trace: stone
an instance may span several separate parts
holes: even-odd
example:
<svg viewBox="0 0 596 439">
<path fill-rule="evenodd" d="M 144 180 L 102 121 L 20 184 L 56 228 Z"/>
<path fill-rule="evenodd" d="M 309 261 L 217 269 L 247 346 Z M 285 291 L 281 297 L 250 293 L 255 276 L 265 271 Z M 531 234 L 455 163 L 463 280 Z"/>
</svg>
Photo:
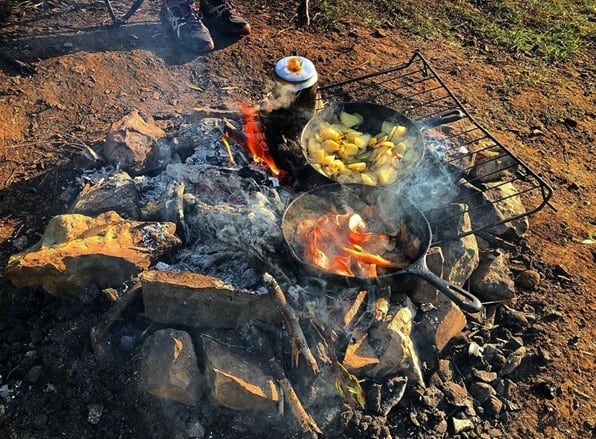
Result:
<svg viewBox="0 0 596 439">
<path fill-rule="evenodd" d="M 471 374 L 476 378 L 482 382 L 487 383 L 492 383 L 496 381 L 499 375 L 495 372 L 490 371 L 480 370 L 473 368 Z"/>
<path fill-rule="evenodd" d="M 529 229 L 529 221 L 526 215 L 526 211 L 519 195 L 519 191 L 512 182 L 497 181 L 484 183 L 485 187 L 483 191 L 468 184 L 464 184 L 467 190 L 473 192 L 472 196 L 467 196 L 470 203 L 470 215 L 475 231 L 484 228 L 488 232 L 500 236 L 511 234 L 520 237 L 524 236 Z M 517 216 L 521 217 L 509 221 L 508 220 Z M 494 225 L 502 221 L 507 221 L 502 224 Z"/>
<path fill-rule="evenodd" d="M 153 124 L 151 120 L 145 121 L 135 109 L 118 121 L 112 124 L 107 134 L 103 152 L 106 162 L 126 171 L 135 176 L 162 169 L 169 163 L 171 154 L 169 147 L 165 144 L 160 144 L 159 140 L 165 137 L 165 131 Z"/>
<path fill-rule="evenodd" d="M 188 333 L 184 331 L 167 328 L 157 331 L 145 340 L 141 350 L 140 386 L 145 391 L 157 397 L 189 405 L 196 405 L 204 392 L 203 380 L 199 370 L 192 338 Z"/>
<path fill-rule="evenodd" d="M 442 252 L 444 258 L 443 271 L 443 278 L 448 281 L 460 287 L 464 285 L 468 280 L 470 276 L 478 266 L 479 262 L 479 251 L 476 239 L 474 235 L 468 235 L 457 240 L 448 242 L 441 244 Z"/>
<path fill-rule="evenodd" d="M 266 365 L 262 364 L 263 359 L 251 354 L 248 348 L 239 345 L 238 337 L 231 331 L 218 330 L 205 333 L 200 336 L 202 347 L 206 381 L 209 391 L 209 398 L 216 405 L 240 411 L 249 410 L 274 412 L 279 402 L 280 394 L 280 389 L 275 378 L 271 375 Z"/>
<path fill-rule="evenodd" d="M 472 274 L 470 278 L 470 291 L 480 299 L 487 302 L 508 300 L 514 297 L 515 293 L 515 287 L 509 267 L 506 253 L 499 249 L 492 251 L 483 253 L 478 267 Z"/>
<path fill-rule="evenodd" d="M 175 235 L 176 227 L 175 223 L 142 222 L 127 220 L 112 211 L 93 217 L 77 214 L 66 214 L 57 216 L 51 219 L 40 241 L 29 249 L 11 256 L 6 267 L 6 275 L 13 285 L 17 287 L 40 285 L 48 292 L 55 295 L 79 296 L 92 286 L 101 289 L 112 287 L 119 287 L 125 282 L 151 266 L 158 258 L 179 245 L 182 241 Z"/>
<path fill-rule="evenodd" d="M 372 346 L 371 346 L 368 333 L 365 333 L 358 339 L 348 345 L 342 363 L 345 368 L 352 373 L 358 375 L 364 374 L 373 367 L 379 364 L 380 360 Z"/>
<path fill-rule="evenodd" d="M 448 423 L 446 419 L 442 418 L 441 418 L 436 425 L 434 429 L 439 435 L 442 435 L 439 437 L 447 437 L 445 436 L 448 430 Z"/>
<path fill-rule="evenodd" d="M 469 419 L 464 419 L 452 418 L 451 421 L 452 421 L 453 431 L 456 435 L 457 434 L 470 430 L 474 429 L 474 423 Z"/>
<path fill-rule="evenodd" d="M 124 218 L 129 219 L 140 219 L 139 196 L 135 183 L 128 173 L 122 171 L 118 171 L 94 185 L 88 184 L 82 189 L 74 203 L 72 208 L 71 213 L 93 216 L 110 211 L 114 211 Z"/>
<path fill-rule="evenodd" d="M 89 423 L 93 425 L 97 425 L 100 421 L 104 408 L 102 404 L 91 404 L 87 406 L 88 410 L 88 413 L 87 420 Z"/>
<path fill-rule="evenodd" d="M 184 211 L 184 191 L 185 187 L 184 183 L 175 181 L 167 184 L 166 190 L 159 194 L 159 198 L 148 200 L 141 208 L 141 216 L 143 220 L 166 221 L 171 221 L 175 222 L 179 220 Z"/>
<path fill-rule="evenodd" d="M 185 427 L 185 431 L 188 438 L 199 439 L 204 438 L 206 433 L 205 429 L 199 421 L 195 421 L 191 422 L 187 422 Z"/>
<path fill-rule="evenodd" d="M 535 290 L 538 285 L 539 285 L 541 278 L 540 274 L 537 271 L 529 269 L 531 270 L 526 270 L 519 273 L 517 280 L 517 284 L 524 289 L 531 291 Z"/>
<path fill-rule="evenodd" d="M 517 164 L 513 157 L 506 153 L 491 141 L 480 141 L 477 146 L 480 148 L 474 155 L 474 164 L 470 172 L 472 176 L 483 182 L 496 181 L 502 179 L 515 173 L 517 169 Z"/>
<path fill-rule="evenodd" d="M 197 273 L 147 270 L 140 274 L 145 315 L 150 319 L 160 323 L 182 325 L 193 327 L 216 328 L 234 328 L 244 323 L 256 320 L 273 323 L 280 321 L 280 316 L 275 302 L 272 296 L 266 292 L 262 294 L 236 289 L 217 278 L 202 275 Z"/>
<path fill-rule="evenodd" d="M 402 305 L 393 305 L 390 309 L 386 320 L 371 329 L 353 344 L 348 346 L 342 363 L 347 370 L 359 376 L 364 376 L 372 378 L 382 378 L 400 373 L 405 373 L 412 379 L 418 382 L 423 382 L 420 361 L 415 347 L 410 337 L 413 329 L 413 319 L 417 311 L 415 305 L 406 296 Z"/>
<path fill-rule="evenodd" d="M 523 346 L 510 353 L 507 357 L 505 363 L 500 371 L 500 375 L 503 376 L 511 374 L 514 371 L 521 365 L 522 361 L 526 358 L 527 349 Z"/>
<path fill-rule="evenodd" d="M 44 430 L 47 428 L 47 424 L 49 419 L 48 415 L 45 413 L 40 413 L 42 414 L 38 414 L 33 418 L 32 425 L 36 430 Z"/>
<path fill-rule="evenodd" d="M 434 386 L 430 386 L 425 389 L 424 393 L 421 398 L 422 402 L 430 409 L 436 409 L 443 400 L 444 398 L 444 394 L 438 387 Z"/>
<path fill-rule="evenodd" d="M 397 376 L 390 379 L 383 384 L 382 389 L 382 398 L 380 402 L 379 415 L 386 417 L 391 411 L 395 407 L 399 404 L 405 394 L 407 387 L 408 381 L 407 377 Z"/>
<path fill-rule="evenodd" d="M 472 397 L 481 404 L 488 400 L 492 395 L 496 395 L 495 389 L 489 384 L 482 382 L 473 382 L 469 387 L 469 392 Z"/>
<path fill-rule="evenodd" d="M 498 416 L 501 412 L 503 409 L 504 405 L 502 401 L 495 395 L 491 395 L 485 403 L 484 406 L 487 413 L 488 414 L 492 416 Z"/>
<path fill-rule="evenodd" d="M 458 384 L 453 381 L 448 381 L 443 383 L 443 389 L 447 402 L 453 406 L 458 407 L 465 407 L 468 403 L 468 393 L 465 387 Z"/>
<path fill-rule="evenodd" d="M 419 312 L 416 319 L 415 339 L 419 350 L 424 359 L 428 361 L 442 351 L 449 341 L 463 330 L 466 325 L 467 320 L 465 315 L 458 306 L 445 296 L 441 295 L 432 307 L 424 312 Z M 437 362 L 434 359 L 431 364 Z"/>
<path fill-rule="evenodd" d="M 440 248 L 442 257 L 437 255 L 432 255 L 429 251 L 428 267 L 432 272 L 458 286 L 463 286 L 478 264 L 478 243 L 474 234 L 471 234 L 472 224 L 468 205 L 453 203 L 444 208 L 429 211 L 428 218 L 432 224 L 440 224 L 436 231 L 437 239 L 440 243 L 435 247 Z"/>
</svg>

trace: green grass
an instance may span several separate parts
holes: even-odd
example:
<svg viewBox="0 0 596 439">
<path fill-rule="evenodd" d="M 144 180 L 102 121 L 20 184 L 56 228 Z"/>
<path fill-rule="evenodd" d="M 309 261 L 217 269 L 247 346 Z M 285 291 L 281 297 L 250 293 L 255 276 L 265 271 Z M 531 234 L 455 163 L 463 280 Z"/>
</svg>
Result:
<svg viewBox="0 0 596 439">
<path fill-rule="evenodd" d="M 356 21 L 371 28 L 391 28 L 407 33 L 414 37 L 440 37 L 456 41 L 464 36 L 468 44 L 495 46 L 514 55 L 535 57 L 548 62 L 566 61 L 585 51 L 593 49 L 596 38 L 596 3 L 592 0 L 458 0 L 437 1 L 415 0 L 324 0 L 317 3 L 313 17 L 313 24 L 331 30 L 342 31 L 349 30 L 350 23 Z"/>
</svg>

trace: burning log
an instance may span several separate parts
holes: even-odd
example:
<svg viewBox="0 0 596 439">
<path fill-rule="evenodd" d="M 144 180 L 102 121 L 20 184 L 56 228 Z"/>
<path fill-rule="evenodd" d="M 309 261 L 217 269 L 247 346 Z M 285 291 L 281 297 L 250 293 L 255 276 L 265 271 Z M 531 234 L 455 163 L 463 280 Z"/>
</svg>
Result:
<svg viewBox="0 0 596 439">
<path fill-rule="evenodd" d="M 292 339 L 292 356 L 293 364 L 297 365 L 299 353 L 301 353 L 309 364 L 314 373 L 319 373 L 320 369 L 316 359 L 309 347 L 308 343 L 300 326 L 298 318 L 294 310 L 288 303 L 284 293 L 277 281 L 271 274 L 265 272 L 263 279 L 270 293 L 276 300 L 277 306 L 286 324 Z"/>
</svg>

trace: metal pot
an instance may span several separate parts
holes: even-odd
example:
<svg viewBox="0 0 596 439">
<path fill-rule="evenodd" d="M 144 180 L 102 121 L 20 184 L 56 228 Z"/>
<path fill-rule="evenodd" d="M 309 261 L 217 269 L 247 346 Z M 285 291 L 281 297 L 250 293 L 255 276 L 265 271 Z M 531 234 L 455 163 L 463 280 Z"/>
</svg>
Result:
<svg viewBox="0 0 596 439">
<path fill-rule="evenodd" d="M 319 111 L 306 123 L 301 132 L 300 141 L 302 153 L 307 164 L 315 170 L 327 183 L 338 182 L 335 178 L 327 175 L 315 167 L 308 152 L 308 141 L 315 135 L 322 123 L 326 122 L 335 123 L 339 122 L 339 116 L 342 111 L 353 114 L 358 113 L 363 116 L 364 122 L 355 128 L 359 131 L 374 135 L 379 134 L 383 121 L 389 121 L 406 127 L 407 131 L 406 137 L 408 146 L 403 158 L 396 169 L 397 175 L 395 182 L 387 186 L 395 184 L 413 171 L 423 158 L 425 151 L 425 145 L 422 130 L 457 121 L 465 116 L 460 109 L 447 110 L 431 118 L 420 121 L 416 121 L 391 108 L 374 103 L 366 102 L 346 102 L 332 104 Z"/>
<path fill-rule="evenodd" d="M 284 109 L 305 111 L 311 115 L 315 112 L 318 80 L 318 74 L 312 61 L 302 56 L 289 56 L 281 59 L 276 63 L 274 73 L 274 79 L 277 85 L 277 92 L 279 100 Z"/>
<path fill-rule="evenodd" d="M 470 312 L 479 312 L 482 308 L 481 302 L 469 292 L 440 278 L 429 270 L 426 264 L 426 259 L 431 243 L 432 234 L 430 225 L 427 219 L 414 205 L 398 196 L 395 192 L 382 187 L 376 187 L 354 184 L 331 184 L 317 187 L 300 195 L 291 202 L 284 213 L 282 220 L 282 233 L 289 252 L 309 274 L 345 285 L 367 287 L 383 286 L 390 282 L 398 287 L 400 282 L 407 280 L 407 275 L 419 277 L 430 283 L 442 293 L 463 309 Z M 410 238 L 419 240 L 418 252 L 414 260 L 404 269 L 385 269 L 386 271 L 374 277 L 357 277 L 342 275 L 325 270 L 306 261 L 301 247 L 296 238 L 296 232 L 299 222 L 313 214 L 317 217 L 335 211 L 340 214 L 346 213 L 348 208 L 358 213 L 366 209 L 373 209 L 373 214 L 386 229 L 383 233 L 392 234 L 404 223 Z"/>
</svg>

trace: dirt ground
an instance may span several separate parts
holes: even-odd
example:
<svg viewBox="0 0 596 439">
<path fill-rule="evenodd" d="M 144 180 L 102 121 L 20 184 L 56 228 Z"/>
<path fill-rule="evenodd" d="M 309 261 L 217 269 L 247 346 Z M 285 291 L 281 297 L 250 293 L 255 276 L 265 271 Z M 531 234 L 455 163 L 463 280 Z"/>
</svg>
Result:
<svg viewBox="0 0 596 439">
<path fill-rule="evenodd" d="M 50 218 L 68 208 L 80 170 L 76 167 L 85 148 L 101 145 L 110 124 L 134 108 L 154 117 L 165 129 L 171 129 L 175 115 L 188 115 L 193 107 L 260 101 L 276 60 L 295 52 L 314 60 L 323 85 L 374 71 L 406 61 L 419 48 L 478 121 L 555 188 L 551 205 L 530 217 L 531 230 L 525 239 L 526 259 L 544 277 L 535 292 L 520 291 L 510 306 L 536 315 L 541 327 L 535 341 L 550 352 L 550 363 L 524 384 L 524 403 L 505 427 L 512 437 L 593 437 L 596 409 L 594 388 L 596 252 L 594 245 L 583 241 L 596 230 L 594 128 L 594 69 L 589 53 L 565 63 L 547 66 L 526 56 L 514 58 L 487 43 L 477 44 L 462 35 L 460 44 L 446 44 L 442 39 L 413 37 L 394 29 L 377 32 L 354 24 L 349 32 L 338 33 L 296 27 L 298 2 L 290 0 L 282 10 L 277 2 L 243 2 L 242 9 L 253 27 L 253 34 L 236 41 L 214 33 L 216 51 L 203 57 L 177 48 L 163 31 L 158 19 L 158 2 L 147 1 L 127 25 L 117 29 L 106 27 L 110 21 L 102 1 L 85 0 L 77 2 L 46 2 L 46 7 L 33 8 L 29 2 L 0 4 L 0 266 L 21 246 L 36 243 Z M 54 388 L 39 384 L 23 384 L 21 402 L 15 399 L 17 417 L 0 411 L 0 437 L 143 437 L 149 430 L 142 403 L 128 400 L 119 388 L 89 369 L 61 364 L 51 368 Z M 0 330 L 14 324 L 22 335 L 1 346 L 16 346 L 11 354 L 22 356 L 31 337 L 45 338 L 47 327 L 63 332 L 62 346 L 54 346 L 52 354 L 57 359 L 62 349 L 80 351 L 81 360 L 90 355 L 85 328 L 75 328 L 69 323 L 83 307 L 74 303 L 66 313 L 62 301 L 37 290 L 15 291 L 0 274 Z M 113 414 L 105 415 L 98 427 L 88 423 L 85 406 L 100 399 Z M 0 386 L 24 371 L 28 364 L 7 366 L 9 355 L 0 355 Z M 552 383 L 556 390 L 551 399 L 531 390 L 540 382 Z M 20 436 L 9 436 L 8 431 L 20 431 Z"/>
</svg>

